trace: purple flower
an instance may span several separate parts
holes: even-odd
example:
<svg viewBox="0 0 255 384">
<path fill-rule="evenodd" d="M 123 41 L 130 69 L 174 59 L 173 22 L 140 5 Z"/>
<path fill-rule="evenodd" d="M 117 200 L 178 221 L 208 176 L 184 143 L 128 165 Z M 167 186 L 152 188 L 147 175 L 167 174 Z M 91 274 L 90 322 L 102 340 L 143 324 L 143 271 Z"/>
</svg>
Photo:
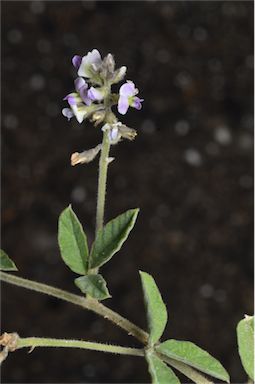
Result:
<svg viewBox="0 0 255 384">
<path fill-rule="evenodd" d="M 88 85 L 84 79 L 80 77 L 78 77 L 74 82 L 76 93 L 74 92 L 67 95 L 64 99 L 65 100 L 67 100 L 70 105 L 75 105 L 80 102 L 84 102 L 87 105 L 91 105 L 91 101 L 92 102 L 88 95 Z"/>
<path fill-rule="evenodd" d="M 118 105 L 118 112 L 123 115 L 125 115 L 129 107 L 129 106 L 133 107 L 138 110 L 142 109 L 142 104 L 140 103 L 144 100 L 136 96 L 137 95 L 139 91 L 135 87 L 134 83 L 132 81 L 128 81 L 120 87 Z"/>
<path fill-rule="evenodd" d="M 85 106 L 82 99 L 78 93 L 73 92 L 69 94 L 63 99 L 67 101 L 70 107 L 71 108 L 64 108 L 62 111 L 63 115 L 68 118 L 69 121 L 74 115 L 79 123 L 81 123 L 85 118 L 88 112 L 88 106 Z"/>
<path fill-rule="evenodd" d="M 77 94 L 73 93 L 68 95 L 64 98 L 65 101 L 66 99 L 69 104 L 70 108 L 65 108 L 62 110 L 62 114 L 70 120 L 74 115 L 80 124 L 85 118 L 87 114 L 87 107 L 83 104 L 81 99 Z"/>
<path fill-rule="evenodd" d="M 77 93 L 74 92 L 69 94 L 62 100 L 66 100 L 70 106 L 72 106 L 82 103 L 82 99 L 80 97 Z"/>
<path fill-rule="evenodd" d="M 76 92 L 79 94 L 82 100 L 86 105 L 90 105 L 91 103 L 91 99 L 88 94 L 88 85 L 84 79 L 80 77 L 78 77 L 74 82 Z"/>
<path fill-rule="evenodd" d="M 72 58 L 72 62 L 75 68 L 78 69 L 79 69 L 80 66 L 82 61 L 82 57 L 78 55 L 76 55 Z"/>
<path fill-rule="evenodd" d="M 64 108 L 61 113 L 70 120 L 74 115 L 79 123 L 80 123 L 93 112 L 98 109 L 98 104 L 92 104 L 93 101 L 99 101 L 103 99 L 104 95 L 100 88 L 96 88 L 92 87 L 88 90 L 88 85 L 83 77 L 78 77 L 74 82 L 76 92 L 73 92 L 67 95 L 63 100 L 67 101 L 70 107 L 71 108 Z"/>
<path fill-rule="evenodd" d="M 101 91 L 97 88 L 91 87 L 88 91 L 88 98 L 89 96 L 90 100 L 95 101 L 101 101 L 104 97 L 104 95 L 102 91 Z"/>
<path fill-rule="evenodd" d="M 119 122 L 116 123 L 112 124 L 111 125 L 107 123 L 102 127 L 102 131 L 105 132 L 107 132 L 108 136 L 108 141 L 109 139 L 110 144 L 117 144 L 119 141 L 121 137 L 121 135 L 119 131 L 119 126 L 123 125 Z"/>
<path fill-rule="evenodd" d="M 87 55 L 82 57 L 81 61 L 79 63 L 79 56 L 74 56 L 73 60 L 74 66 L 79 65 L 78 71 L 78 75 L 84 77 L 89 78 L 93 76 L 93 72 L 97 72 L 100 67 L 102 63 L 101 55 L 97 49 L 93 49 L 92 51 L 87 53 Z"/>
<path fill-rule="evenodd" d="M 63 110 L 62 108 L 62 113 L 66 118 L 67 116 L 68 121 L 70 121 L 70 120 L 74 115 L 74 114 L 70 108 L 64 108 Z"/>
<path fill-rule="evenodd" d="M 118 127 L 114 127 L 109 131 L 108 138 L 109 136 L 109 140 L 111 143 L 115 143 L 114 142 L 119 140 L 119 135 L 120 137 Z"/>
</svg>

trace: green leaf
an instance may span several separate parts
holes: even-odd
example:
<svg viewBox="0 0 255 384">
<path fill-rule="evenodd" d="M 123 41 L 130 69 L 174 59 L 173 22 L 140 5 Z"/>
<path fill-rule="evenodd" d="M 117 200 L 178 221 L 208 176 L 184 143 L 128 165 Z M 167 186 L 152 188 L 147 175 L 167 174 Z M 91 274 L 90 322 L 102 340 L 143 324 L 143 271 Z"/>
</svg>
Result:
<svg viewBox="0 0 255 384">
<path fill-rule="evenodd" d="M 249 377 L 254 381 L 254 316 L 247 316 L 246 314 L 245 318 L 240 321 L 237 326 L 237 332 L 238 348 L 240 357 L 244 368 Z"/>
<path fill-rule="evenodd" d="M 58 235 L 58 241 L 62 258 L 66 265 L 74 272 L 83 275 L 87 273 L 88 269 L 88 256 L 89 254 L 86 235 L 83 230 L 82 226 L 77 217 L 69 205 L 61 214 L 59 218 Z"/>
<path fill-rule="evenodd" d="M 147 351 L 146 355 L 146 359 L 149 367 L 149 371 L 152 379 L 152 384 L 180 384 L 180 381 L 170 367 L 169 367 L 158 357 L 153 353 Z"/>
<path fill-rule="evenodd" d="M 147 311 L 147 315 L 149 330 L 149 342 L 151 345 L 155 343 L 159 340 L 162 335 L 166 325 L 167 321 L 167 311 L 158 288 L 152 276 L 145 272 L 140 271 L 140 273 L 142 284 L 145 302 Z"/>
<path fill-rule="evenodd" d="M 111 297 L 107 288 L 106 283 L 103 277 L 99 274 L 95 275 L 91 274 L 90 275 L 82 276 L 78 278 L 77 277 L 74 281 L 77 287 L 84 293 L 89 295 L 94 298 L 98 300 L 103 300 Z"/>
<path fill-rule="evenodd" d="M 99 267 L 107 262 L 115 253 L 119 251 L 122 245 L 127 238 L 135 223 L 139 210 L 140 209 L 131 209 L 120 215 L 105 225 L 103 229 L 99 231 L 97 235 L 94 243 L 92 247 L 90 258 L 90 268 L 94 268 Z"/>
<path fill-rule="evenodd" d="M 174 340 L 168 340 L 162 343 L 155 349 L 162 354 L 170 358 L 180 361 L 201 371 L 211 376 L 219 379 L 223 381 L 229 382 L 229 376 L 227 372 L 224 368 L 219 361 L 214 358 L 207 352 L 202 349 L 191 342 Z"/>
<path fill-rule="evenodd" d="M 1 248 L 0 253 L 0 270 L 9 271 L 16 271 L 18 270 L 15 264 L 3 250 Z"/>
</svg>

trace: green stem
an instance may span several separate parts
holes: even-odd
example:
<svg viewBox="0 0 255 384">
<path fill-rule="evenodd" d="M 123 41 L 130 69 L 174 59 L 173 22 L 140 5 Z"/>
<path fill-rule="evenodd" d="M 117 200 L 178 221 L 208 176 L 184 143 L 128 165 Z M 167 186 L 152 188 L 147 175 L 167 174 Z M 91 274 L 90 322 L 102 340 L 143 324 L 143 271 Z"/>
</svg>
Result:
<svg viewBox="0 0 255 384">
<path fill-rule="evenodd" d="M 194 383 L 199 384 L 213 384 L 213 382 L 209 380 L 203 375 L 191 367 L 183 363 L 170 358 L 165 356 L 161 354 L 158 354 L 161 359 L 165 362 L 171 366 L 176 369 L 184 375 L 192 380 Z"/>
<path fill-rule="evenodd" d="M 46 294 L 51 296 L 74 304 L 96 313 L 104 318 L 109 320 L 118 326 L 123 329 L 130 335 L 131 335 L 144 344 L 146 344 L 148 340 L 148 334 L 140 328 L 128 320 L 117 313 L 113 311 L 96 300 L 91 298 L 86 298 L 82 296 L 76 295 L 60 289 L 51 286 L 15 276 L 4 272 L 0 271 L 0 280 L 18 286 L 31 290 Z"/>
<path fill-rule="evenodd" d="M 106 191 L 106 187 L 107 173 L 109 161 L 108 160 L 110 148 L 110 143 L 108 139 L 108 133 L 104 132 L 101 152 L 99 164 L 98 188 L 97 202 L 96 223 L 96 233 L 101 229 L 103 228 L 104 216 L 105 199 Z"/>
<path fill-rule="evenodd" d="M 49 338 L 29 337 L 27 338 L 19 338 L 17 344 L 16 349 L 19 349 L 27 347 L 33 348 L 38 347 L 55 347 L 76 348 L 99 351 L 109 353 L 126 355 L 137 356 L 144 356 L 144 350 L 140 349 L 118 346 L 107 344 L 98 343 L 76 340 L 61 339 Z"/>
</svg>

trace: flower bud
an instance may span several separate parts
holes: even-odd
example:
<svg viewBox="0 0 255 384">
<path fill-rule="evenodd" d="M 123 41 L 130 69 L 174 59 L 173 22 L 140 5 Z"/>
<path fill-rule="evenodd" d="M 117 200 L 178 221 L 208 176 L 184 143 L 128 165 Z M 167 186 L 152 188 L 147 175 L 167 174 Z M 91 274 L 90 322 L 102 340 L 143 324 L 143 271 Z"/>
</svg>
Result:
<svg viewBox="0 0 255 384">
<path fill-rule="evenodd" d="M 113 55 L 109 53 L 104 59 L 103 64 L 108 72 L 111 73 L 113 73 L 115 68 L 115 61 Z"/>
<path fill-rule="evenodd" d="M 102 62 L 100 69 L 100 74 L 101 78 L 106 80 L 109 81 L 112 77 L 114 72 L 115 66 L 115 62 L 113 57 L 110 53 L 106 56 L 105 56 Z"/>
<path fill-rule="evenodd" d="M 112 84 L 115 84 L 123 80 L 126 74 L 127 68 L 126 66 L 122 66 L 121 68 L 117 69 L 114 73 L 112 78 L 111 81 Z"/>
</svg>

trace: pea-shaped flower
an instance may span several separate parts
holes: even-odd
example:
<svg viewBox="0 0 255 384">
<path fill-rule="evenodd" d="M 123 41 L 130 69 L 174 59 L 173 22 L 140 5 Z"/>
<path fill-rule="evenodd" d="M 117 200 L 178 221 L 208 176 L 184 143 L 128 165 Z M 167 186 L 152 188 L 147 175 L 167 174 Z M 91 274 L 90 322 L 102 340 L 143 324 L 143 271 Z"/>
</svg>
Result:
<svg viewBox="0 0 255 384">
<path fill-rule="evenodd" d="M 142 109 L 142 104 L 140 103 L 144 100 L 136 96 L 139 92 L 132 81 L 128 81 L 120 87 L 119 93 L 118 108 L 118 112 L 123 115 L 125 115 L 129 107 L 130 106 L 138 110 Z"/>
<path fill-rule="evenodd" d="M 90 78 L 94 76 L 95 74 L 99 69 L 102 63 L 102 59 L 100 54 L 98 50 L 97 49 L 93 49 L 93 50 L 83 57 L 76 55 L 73 57 L 72 62 L 74 66 L 78 71 L 78 76 L 83 77 Z"/>
<path fill-rule="evenodd" d="M 88 85 L 84 79 L 79 76 L 74 82 L 76 92 L 71 93 L 67 95 L 64 99 L 69 103 L 70 108 L 64 108 L 62 111 L 63 115 L 70 120 L 74 115 L 79 123 L 80 123 L 92 112 L 98 107 L 92 105 L 92 100 L 89 94 Z"/>
</svg>

